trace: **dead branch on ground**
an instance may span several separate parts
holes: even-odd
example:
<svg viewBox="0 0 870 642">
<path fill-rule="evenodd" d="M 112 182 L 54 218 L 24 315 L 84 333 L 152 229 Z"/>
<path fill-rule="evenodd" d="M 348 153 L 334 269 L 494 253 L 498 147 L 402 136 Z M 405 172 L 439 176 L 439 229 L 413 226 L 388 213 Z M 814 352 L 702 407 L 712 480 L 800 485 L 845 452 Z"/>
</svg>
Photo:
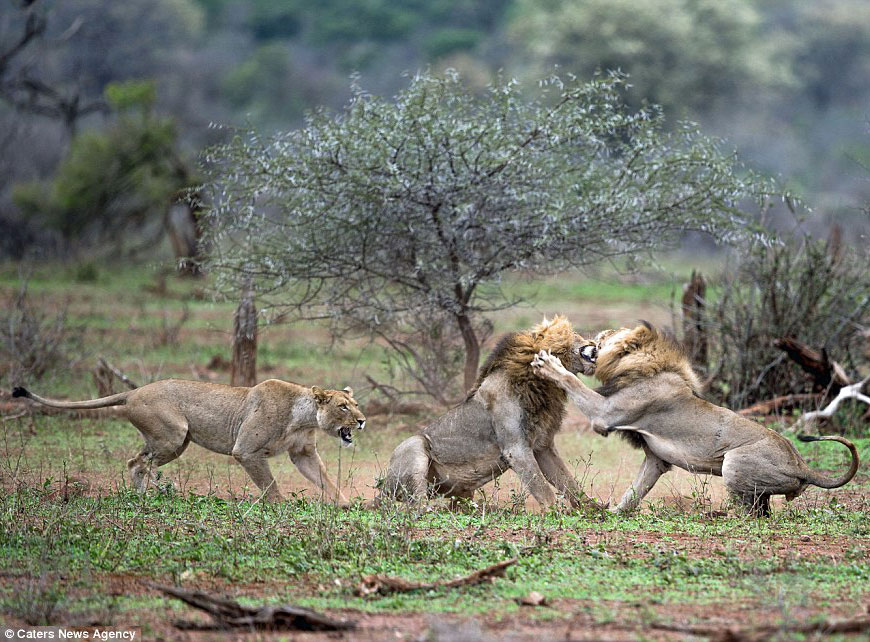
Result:
<svg viewBox="0 0 870 642">
<path fill-rule="evenodd" d="M 795 425 L 795 429 L 802 428 L 821 419 L 828 419 L 832 417 L 841 403 L 847 399 L 855 399 L 864 403 L 870 406 L 870 397 L 867 389 L 870 382 L 870 376 L 858 383 L 842 387 L 834 400 L 821 410 L 808 412 L 801 416 Z"/>
<path fill-rule="evenodd" d="M 823 348 L 819 351 L 815 350 L 807 345 L 791 337 L 783 337 L 774 341 L 774 346 L 782 350 L 808 374 L 813 377 L 815 390 L 820 391 L 830 390 L 830 394 L 836 395 L 842 387 L 850 385 L 851 381 L 840 364 L 830 359 L 827 351 Z"/>
<path fill-rule="evenodd" d="M 135 383 L 126 375 L 103 357 L 99 357 L 98 360 L 99 364 L 110 372 L 130 389 L 135 389 L 140 387 Z"/>
<path fill-rule="evenodd" d="M 794 409 L 804 403 L 813 402 L 819 402 L 821 399 L 821 394 L 817 393 L 802 393 L 779 396 L 772 399 L 760 402 L 739 410 L 738 414 L 745 416 L 758 416 L 771 414 Z"/>
<path fill-rule="evenodd" d="M 402 578 L 379 575 L 371 575 L 363 578 L 356 590 L 356 594 L 360 596 L 368 596 L 377 594 L 384 595 L 396 592 L 407 592 L 419 590 L 426 590 L 474 585 L 486 581 L 491 581 L 497 577 L 503 577 L 507 568 L 517 562 L 518 558 L 513 558 L 476 571 L 466 576 L 450 580 L 425 583 L 406 580 Z"/>
<path fill-rule="evenodd" d="M 211 628 L 235 628 L 239 627 L 272 630 L 338 631 L 355 629 L 356 624 L 351 621 L 335 619 L 310 609 L 288 605 L 276 606 L 246 607 L 231 599 L 213 596 L 199 590 L 189 590 L 144 582 L 145 585 L 184 602 L 190 606 L 207 612 L 214 620 L 216 626 Z M 186 622 L 175 622 L 178 628 L 196 628 L 207 629 L 211 627 Z"/>
</svg>

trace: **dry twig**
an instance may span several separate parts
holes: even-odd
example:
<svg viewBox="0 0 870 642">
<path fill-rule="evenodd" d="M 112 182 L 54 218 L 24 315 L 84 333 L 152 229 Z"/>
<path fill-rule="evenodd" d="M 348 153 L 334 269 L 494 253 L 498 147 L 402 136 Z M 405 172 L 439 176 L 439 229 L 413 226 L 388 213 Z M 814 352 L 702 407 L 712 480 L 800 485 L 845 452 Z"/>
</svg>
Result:
<svg viewBox="0 0 870 642">
<path fill-rule="evenodd" d="M 233 628 L 240 627 L 260 629 L 318 631 L 336 631 L 353 629 L 357 626 L 353 621 L 338 620 L 309 609 L 290 605 L 253 607 L 243 606 L 231 599 L 212 596 L 198 590 L 188 590 L 145 582 L 146 586 L 158 590 L 187 604 L 210 614 L 218 628 Z M 189 622 L 177 623 L 177 628 L 205 628 Z"/>
<path fill-rule="evenodd" d="M 365 596 L 377 594 L 384 595 L 396 592 L 407 592 L 419 590 L 428 590 L 442 588 L 452 588 L 462 586 L 468 586 L 491 580 L 497 577 L 503 577 L 507 568 L 517 562 L 517 558 L 513 558 L 476 571 L 466 576 L 450 580 L 425 583 L 411 581 L 396 577 L 377 575 L 371 575 L 363 578 L 356 590 L 356 595 Z"/>
</svg>

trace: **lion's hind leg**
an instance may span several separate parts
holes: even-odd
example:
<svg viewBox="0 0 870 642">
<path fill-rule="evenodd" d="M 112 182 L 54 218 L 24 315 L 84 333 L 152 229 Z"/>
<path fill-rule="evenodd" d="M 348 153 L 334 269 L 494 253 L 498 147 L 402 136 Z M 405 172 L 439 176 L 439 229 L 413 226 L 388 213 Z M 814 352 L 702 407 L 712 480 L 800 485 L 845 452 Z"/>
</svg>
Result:
<svg viewBox="0 0 870 642">
<path fill-rule="evenodd" d="M 752 444 L 727 452 L 723 458 L 722 475 L 726 487 L 734 499 L 750 513 L 759 517 L 770 516 L 770 496 L 776 494 L 792 494 L 800 489 L 801 481 L 789 471 L 787 462 L 783 463 L 777 459 L 775 451 L 758 444 Z"/>
<path fill-rule="evenodd" d="M 380 494 L 376 500 L 376 504 L 380 504 L 386 499 L 391 499 L 413 501 L 422 501 L 426 498 L 428 485 L 428 474 L 431 461 L 429 453 L 428 443 L 425 437 L 421 435 L 415 435 L 400 443 L 391 456 L 386 475 L 382 483 Z"/>
<path fill-rule="evenodd" d="M 144 437 L 145 445 L 138 455 L 127 462 L 128 471 L 134 488 L 142 494 L 150 484 L 157 485 L 154 473 L 156 469 L 178 458 L 185 450 L 191 441 L 187 421 L 183 415 L 169 411 L 158 413 L 141 414 L 134 408 L 128 412 L 128 418 Z"/>
</svg>

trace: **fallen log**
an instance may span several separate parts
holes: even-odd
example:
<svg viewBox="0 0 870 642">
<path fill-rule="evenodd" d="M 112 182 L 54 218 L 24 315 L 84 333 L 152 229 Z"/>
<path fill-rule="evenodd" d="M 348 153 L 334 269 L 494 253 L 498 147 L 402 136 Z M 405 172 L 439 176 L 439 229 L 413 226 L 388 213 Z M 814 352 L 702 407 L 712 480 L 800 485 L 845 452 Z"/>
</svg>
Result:
<svg viewBox="0 0 870 642">
<path fill-rule="evenodd" d="M 867 388 L 870 383 L 870 376 L 858 383 L 842 387 L 839 391 L 838 395 L 824 408 L 820 410 L 808 412 L 801 416 L 794 427 L 801 427 L 821 419 L 827 419 L 833 416 L 836 411 L 838 406 L 846 399 L 855 399 L 870 406 L 870 397 L 866 393 L 870 392 Z"/>
<path fill-rule="evenodd" d="M 804 393 L 800 394 L 795 394 L 779 396 L 772 399 L 756 403 L 751 406 L 738 410 L 738 414 L 745 416 L 758 416 L 767 415 L 793 409 L 799 407 L 804 403 L 813 402 L 818 403 L 821 399 L 821 393 Z"/>
<path fill-rule="evenodd" d="M 813 377 L 815 389 L 819 391 L 830 390 L 830 395 L 836 395 L 841 387 L 850 385 L 851 381 L 840 364 L 831 360 L 825 349 L 818 351 L 791 337 L 782 337 L 774 341 L 773 345 L 782 350 L 808 374 Z"/>
<path fill-rule="evenodd" d="M 199 590 L 190 590 L 144 582 L 148 587 L 180 600 L 192 607 L 205 611 L 214 619 L 217 628 L 236 628 L 240 627 L 270 630 L 330 631 L 353 630 L 357 625 L 351 621 L 335 619 L 307 608 L 288 605 L 276 606 L 249 607 L 238 604 L 235 600 L 213 596 Z M 201 628 L 206 630 L 216 628 L 207 625 L 200 627 L 194 623 L 183 621 L 178 628 Z"/>
<path fill-rule="evenodd" d="M 487 581 L 491 581 L 497 577 L 503 577 L 507 568 L 517 562 L 518 558 L 513 558 L 476 571 L 464 577 L 449 580 L 426 583 L 411 581 L 396 577 L 377 575 L 371 575 L 363 578 L 356 590 L 356 594 L 360 596 L 368 596 L 377 594 L 384 595 L 397 592 L 407 592 L 419 590 L 426 590 L 473 585 Z"/>
<path fill-rule="evenodd" d="M 98 357 L 98 361 L 99 365 L 107 370 L 125 384 L 131 390 L 140 387 L 135 383 L 126 375 L 115 366 L 102 357 Z"/>
</svg>

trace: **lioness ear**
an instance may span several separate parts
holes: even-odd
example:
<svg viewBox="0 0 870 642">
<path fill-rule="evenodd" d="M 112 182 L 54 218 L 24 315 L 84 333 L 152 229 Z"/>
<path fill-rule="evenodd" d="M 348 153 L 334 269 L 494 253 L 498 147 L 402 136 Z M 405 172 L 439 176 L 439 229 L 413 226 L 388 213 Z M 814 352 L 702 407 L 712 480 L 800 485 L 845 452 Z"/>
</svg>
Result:
<svg viewBox="0 0 870 642">
<path fill-rule="evenodd" d="M 349 386 L 348 386 L 343 389 L 344 393 L 345 391 L 349 396 L 353 397 L 354 392 L 352 388 Z"/>
<path fill-rule="evenodd" d="M 317 386 L 313 386 L 311 389 L 317 403 L 322 404 L 328 400 L 328 396 L 325 390 Z"/>
</svg>

